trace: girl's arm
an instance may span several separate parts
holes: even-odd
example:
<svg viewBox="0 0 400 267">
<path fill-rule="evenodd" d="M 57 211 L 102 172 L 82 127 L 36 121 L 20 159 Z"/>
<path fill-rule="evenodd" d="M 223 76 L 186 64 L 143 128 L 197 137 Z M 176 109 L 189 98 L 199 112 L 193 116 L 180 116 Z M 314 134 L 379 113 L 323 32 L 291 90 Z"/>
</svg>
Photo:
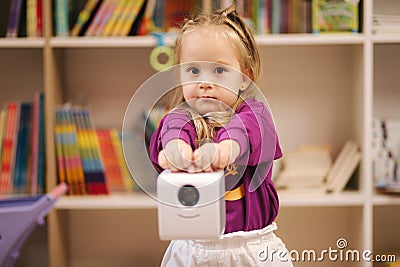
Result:
<svg viewBox="0 0 400 267">
<path fill-rule="evenodd" d="M 281 150 L 279 144 L 278 139 L 272 118 L 269 112 L 263 103 L 252 99 L 250 99 L 240 106 L 230 122 L 222 129 L 219 132 L 217 136 L 217 142 L 230 139 L 235 141 L 239 144 L 240 150 L 239 154 L 235 163 L 241 165 L 246 165 L 255 166 L 263 162 L 269 162 L 282 156 Z"/>
<path fill-rule="evenodd" d="M 150 159 L 160 173 L 164 169 L 170 167 L 162 160 L 172 158 L 175 163 L 176 167 L 182 166 L 182 161 L 174 161 L 180 155 L 182 155 L 179 160 L 183 158 L 189 157 L 187 151 L 189 150 L 176 139 L 183 141 L 192 151 L 195 146 L 195 131 L 190 121 L 185 113 L 180 110 L 174 110 L 168 114 L 160 121 L 159 125 L 153 134 L 150 142 L 149 151 Z M 165 155 L 164 150 L 166 147 L 168 143 L 168 150 L 172 152 Z M 170 155 L 175 152 L 181 153 L 178 155 Z M 159 157 L 161 157 L 161 162 L 159 162 Z"/>
</svg>

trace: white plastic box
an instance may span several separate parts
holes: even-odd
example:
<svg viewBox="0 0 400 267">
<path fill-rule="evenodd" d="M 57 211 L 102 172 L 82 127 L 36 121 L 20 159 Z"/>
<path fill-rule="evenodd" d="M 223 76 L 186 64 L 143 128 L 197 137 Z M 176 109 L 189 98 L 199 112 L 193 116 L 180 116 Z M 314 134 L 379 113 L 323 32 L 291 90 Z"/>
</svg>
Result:
<svg viewBox="0 0 400 267">
<path fill-rule="evenodd" d="M 182 172 L 172 173 L 168 169 L 159 175 L 157 182 L 158 214 L 159 237 L 163 240 L 182 239 L 217 239 L 224 233 L 225 227 L 225 201 L 224 197 L 225 191 L 224 171 L 205 173 L 190 173 Z"/>
</svg>

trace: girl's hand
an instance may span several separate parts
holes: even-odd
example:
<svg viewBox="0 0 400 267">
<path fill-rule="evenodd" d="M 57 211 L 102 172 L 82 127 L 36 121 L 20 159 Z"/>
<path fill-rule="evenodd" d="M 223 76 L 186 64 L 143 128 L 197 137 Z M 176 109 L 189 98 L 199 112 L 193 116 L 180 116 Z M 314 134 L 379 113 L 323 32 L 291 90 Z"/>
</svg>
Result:
<svg viewBox="0 0 400 267">
<path fill-rule="evenodd" d="M 181 170 L 188 170 L 189 166 L 191 166 L 193 158 L 193 151 L 190 145 L 184 141 L 180 139 L 173 139 L 167 143 L 163 150 L 161 150 L 158 156 L 158 164 L 164 169 L 170 169 L 173 173 Z"/>
<path fill-rule="evenodd" d="M 239 144 L 235 141 L 231 140 L 224 140 L 219 143 L 207 143 L 203 145 L 194 151 L 193 155 L 194 171 L 198 172 L 201 171 L 211 172 L 212 171 L 226 168 L 230 164 L 234 162 L 238 156 L 240 152 L 240 148 Z"/>
</svg>

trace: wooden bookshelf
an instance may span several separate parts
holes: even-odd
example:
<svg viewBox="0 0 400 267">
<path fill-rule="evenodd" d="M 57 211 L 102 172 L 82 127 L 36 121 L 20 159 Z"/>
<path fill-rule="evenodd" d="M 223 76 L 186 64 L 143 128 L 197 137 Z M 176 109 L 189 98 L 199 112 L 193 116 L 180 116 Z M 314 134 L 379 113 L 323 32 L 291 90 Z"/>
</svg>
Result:
<svg viewBox="0 0 400 267">
<path fill-rule="evenodd" d="M 396 61 L 400 52 L 400 35 L 374 35 L 372 29 L 372 16 L 375 8 L 381 5 L 398 5 L 397 1 L 383 0 L 364 0 L 364 14 L 363 32 L 359 34 L 303 34 L 257 35 L 256 40 L 260 48 L 264 71 L 259 84 L 267 97 L 273 112 L 283 150 L 287 152 L 304 143 L 331 143 L 333 154 L 337 155 L 345 141 L 353 138 L 362 148 L 362 160 L 356 180 L 358 191 L 329 195 L 308 194 L 302 195 L 280 194 L 281 208 L 278 219 L 278 235 L 282 237 L 289 248 L 301 248 L 306 238 L 310 248 L 321 250 L 330 246 L 329 239 L 335 240 L 346 235 L 352 248 L 384 251 L 386 247 L 400 252 L 398 229 L 394 226 L 400 223 L 400 201 L 398 197 L 376 195 L 373 189 L 372 164 L 372 117 L 382 114 L 400 115 L 400 109 L 390 99 L 400 99 L 400 93 L 383 89 L 400 83 L 398 72 L 389 71 L 387 67 L 400 69 L 400 59 Z M 34 38 L 0 39 L 0 65 L 2 85 L 0 100 L 31 98 L 33 91 L 42 90 L 46 95 L 46 139 L 47 185 L 48 189 L 55 187 L 57 177 L 53 127 L 54 123 L 53 112 L 56 106 L 67 101 L 77 101 L 92 108 L 95 125 L 121 127 L 124 112 L 131 96 L 138 86 L 154 73 L 148 62 L 149 53 L 157 41 L 154 36 L 115 38 L 88 38 L 54 37 L 52 22 L 52 0 L 43 0 L 44 38 Z M 64 197 L 57 203 L 47 220 L 47 249 L 48 259 L 37 264 L 41 266 L 68 267 L 157 265 L 161 258 L 167 243 L 159 241 L 157 233 L 156 201 L 145 195 L 137 193 L 127 196 L 118 195 L 95 197 Z M 350 265 L 367 267 L 378 266 L 370 262 L 361 262 Z M 393 223 L 388 225 L 379 217 L 384 213 Z M 295 266 L 318 266 L 318 263 L 305 262 Z M 305 238 L 297 229 L 301 229 L 310 234 Z M 166 40 L 169 45 L 173 43 L 172 37 Z M 100 258 L 98 251 L 104 252 Z"/>
</svg>

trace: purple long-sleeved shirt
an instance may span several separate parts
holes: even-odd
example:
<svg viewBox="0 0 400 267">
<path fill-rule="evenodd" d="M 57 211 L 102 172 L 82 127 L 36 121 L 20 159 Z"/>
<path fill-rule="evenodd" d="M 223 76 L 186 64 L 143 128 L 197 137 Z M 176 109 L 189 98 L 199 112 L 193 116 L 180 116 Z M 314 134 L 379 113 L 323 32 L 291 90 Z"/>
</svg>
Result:
<svg viewBox="0 0 400 267">
<path fill-rule="evenodd" d="M 241 199 L 226 200 L 226 222 L 225 233 L 240 231 L 248 231 L 260 229 L 272 223 L 278 214 L 279 206 L 278 195 L 271 179 L 273 160 L 280 158 L 282 154 L 272 118 L 269 112 L 264 104 L 254 99 L 248 99 L 238 107 L 235 114 L 227 125 L 219 130 L 215 139 L 216 143 L 228 139 L 237 141 L 240 147 L 240 153 L 235 162 L 225 170 L 226 184 L 227 190 L 234 190 L 241 186 L 244 187 L 244 195 Z M 192 149 L 196 149 L 196 132 L 192 121 L 184 110 L 175 110 L 165 116 L 152 136 L 150 144 L 150 158 L 160 172 L 162 168 L 158 165 L 158 154 L 170 140 L 180 138 L 190 145 Z"/>
</svg>

